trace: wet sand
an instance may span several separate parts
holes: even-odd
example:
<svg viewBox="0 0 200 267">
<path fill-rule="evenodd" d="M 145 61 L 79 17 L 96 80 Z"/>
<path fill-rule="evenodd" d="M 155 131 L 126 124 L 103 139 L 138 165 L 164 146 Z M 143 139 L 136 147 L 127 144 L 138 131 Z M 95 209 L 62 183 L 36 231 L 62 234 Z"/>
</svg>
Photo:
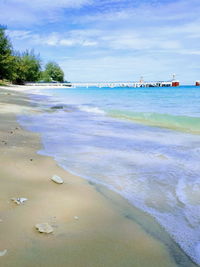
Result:
<svg viewBox="0 0 200 267">
<path fill-rule="evenodd" d="M 38 155 L 37 151 L 41 148 L 40 138 L 38 134 L 26 131 L 17 124 L 16 117 L 23 112 L 38 112 L 38 108 L 31 104 L 26 94 L 19 92 L 6 89 L 0 88 L 0 199 L 0 245 L 0 251 L 7 250 L 6 254 L 0 258 L 0 266 L 10 267 L 59 266 L 82 267 L 113 267 L 125 267 L 132 266 L 145 267 L 157 266 L 161 267 L 174 266 L 196 266 L 160 226 L 149 216 L 133 207 L 123 198 L 101 186 L 90 183 L 79 177 L 70 174 L 64 170 L 50 157 Z M 36 231 L 34 224 L 48 222 L 54 229 L 53 234 L 41 234 Z M 21 205 L 17 205 L 10 200 L 13 197 L 25 197 L 29 200 Z M 64 184 L 60 185 L 54 183 L 50 179 L 55 173 L 64 179 Z"/>
</svg>

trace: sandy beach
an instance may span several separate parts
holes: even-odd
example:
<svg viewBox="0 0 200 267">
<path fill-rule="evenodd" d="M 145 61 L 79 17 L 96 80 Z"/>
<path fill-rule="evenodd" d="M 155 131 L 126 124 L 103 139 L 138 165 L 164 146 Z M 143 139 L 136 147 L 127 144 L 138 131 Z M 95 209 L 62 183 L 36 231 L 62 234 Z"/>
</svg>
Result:
<svg viewBox="0 0 200 267">
<path fill-rule="evenodd" d="M 196 266 L 162 228 L 149 216 L 130 205 L 125 199 L 103 187 L 88 182 L 80 177 L 72 175 L 64 170 L 50 157 L 38 155 L 37 152 L 42 146 L 39 135 L 25 130 L 17 123 L 17 116 L 25 112 L 42 112 L 37 105 L 31 103 L 25 92 L 29 87 L 0 88 L 0 200 L 0 251 L 6 250 L 5 255 L 0 257 L 0 266 L 5 267 L 65 266 L 76 267 L 113 267 L 125 267 L 132 266 L 145 267 L 157 266 L 161 267 L 186 266 Z M 48 222 L 54 229 L 53 234 L 41 234 L 35 228 L 35 224 Z M 51 181 L 52 175 L 58 175 L 64 180 L 64 184 L 59 185 Z M 23 197 L 29 199 L 23 204 L 17 205 L 10 199 L 13 198 Z"/>
</svg>

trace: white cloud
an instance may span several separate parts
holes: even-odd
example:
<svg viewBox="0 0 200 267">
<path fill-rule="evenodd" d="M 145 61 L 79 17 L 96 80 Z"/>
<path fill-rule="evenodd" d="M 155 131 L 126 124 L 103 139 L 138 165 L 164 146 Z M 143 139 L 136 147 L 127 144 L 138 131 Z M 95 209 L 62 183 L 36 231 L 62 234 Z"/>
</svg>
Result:
<svg viewBox="0 0 200 267">
<path fill-rule="evenodd" d="M 65 9 L 77 9 L 82 7 L 85 5 L 90 5 L 93 0 L 6 0 L 0 0 L 0 23 L 5 24 L 9 26 L 24 26 L 26 27 L 30 25 L 37 25 L 42 23 L 49 22 L 61 21 L 65 17 L 63 13 Z"/>
<path fill-rule="evenodd" d="M 48 36 L 43 37 L 38 35 L 34 36 L 36 37 L 35 39 L 33 35 L 33 42 L 40 44 L 46 44 L 50 46 L 54 46 L 58 44 L 59 42 L 59 36 L 58 38 L 57 34 L 53 34 L 55 33 L 52 34 Z"/>
<path fill-rule="evenodd" d="M 151 49 L 149 50 L 156 49 L 161 49 L 166 50 L 177 49 L 181 48 L 181 45 L 179 41 L 175 40 L 168 40 L 168 38 L 160 37 L 162 38 L 152 36 L 152 37 L 140 35 L 137 33 L 133 33 L 130 31 L 124 31 L 126 32 L 121 31 L 113 35 L 108 35 L 104 37 L 102 37 L 103 40 L 107 42 L 110 47 L 115 49 L 144 50 Z"/>
<path fill-rule="evenodd" d="M 78 41 L 71 39 L 62 39 L 57 43 L 56 44 L 56 45 L 60 44 L 62 46 L 73 46 L 78 43 L 76 42 Z"/>
<path fill-rule="evenodd" d="M 93 29 L 89 30 L 77 30 L 69 31 L 65 33 L 58 33 L 54 32 L 47 35 L 31 33 L 30 31 L 8 31 L 9 35 L 14 39 L 25 39 L 36 45 L 61 46 L 73 47 L 78 46 L 87 47 L 98 46 L 99 48 L 119 50 L 166 50 L 164 51 L 181 49 L 182 47 L 180 42 L 176 40 L 171 40 L 162 36 L 160 38 L 152 36 L 151 38 L 148 36 L 146 37 L 136 32 L 132 31 L 123 30 L 119 31 L 101 30 L 103 31 Z"/>
<path fill-rule="evenodd" d="M 16 5 L 14 4 L 26 6 L 35 9 L 39 9 L 39 10 L 43 9 L 56 8 L 77 8 L 82 6 L 86 4 L 90 4 L 91 2 L 91 0 L 53 0 L 55 1 L 49 0 L 34 0 L 30 1 L 24 0 L 8 0 L 9 4 L 11 4 Z M 4 3 L 6 3 L 5 1 Z"/>
<path fill-rule="evenodd" d="M 98 45 L 97 44 L 97 42 L 91 39 L 86 36 L 80 34 L 80 32 L 77 34 L 73 31 L 66 34 L 62 34 L 54 32 L 47 35 L 35 33 L 30 32 L 32 31 L 14 30 L 7 30 L 7 34 L 13 39 L 11 40 L 25 40 L 35 45 L 39 45 L 58 46 L 65 46 L 69 47 L 78 46 L 89 47 Z"/>
<path fill-rule="evenodd" d="M 62 39 L 61 37 L 60 41 L 59 39 L 55 45 L 66 46 L 70 46 L 68 47 L 75 46 L 80 46 L 87 47 L 96 46 L 97 44 L 97 42 L 84 39 Z"/>
<path fill-rule="evenodd" d="M 31 37 L 31 31 L 19 30 L 6 30 L 6 32 L 9 36 L 10 37 L 14 39 L 19 39 L 21 40 L 26 39 Z"/>
<path fill-rule="evenodd" d="M 86 38 L 75 37 L 72 35 L 70 33 L 68 38 L 63 37 L 63 33 L 62 35 L 54 33 L 48 36 L 42 36 L 38 38 L 32 39 L 37 43 L 39 43 L 44 45 L 46 44 L 52 46 L 66 46 L 70 47 L 77 46 L 81 46 L 85 47 L 90 46 L 96 46 L 97 44 L 98 43 L 94 41 Z"/>
<path fill-rule="evenodd" d="M 132 1 L 111 1 L 109 0 L 110 4 L 110 8 L 97 11 L 93 13 L 87 14 L 87 13 L 82 17 L 76 19 L 87 22 L 95 22 L 99 21 L 108 22 L 114 21 L 115 22 L 119 21 L 122 22 L 128 20 L 130 23 L 135 21 L 137 24 L 137 21 L 141 22 L 156 22 L 160 21 L 161 22 L 165 21 L 167 22 L 176 21 L 180 21 L 197 19 L 200 11 L 200 5 L 199 0 L 186 0 L 162 1 L 163 0 L 157 1 L 136 1 L 138 0 Z M 117 2 L 124 2 L 124 5 L 113 5 Z"/>
</svg>

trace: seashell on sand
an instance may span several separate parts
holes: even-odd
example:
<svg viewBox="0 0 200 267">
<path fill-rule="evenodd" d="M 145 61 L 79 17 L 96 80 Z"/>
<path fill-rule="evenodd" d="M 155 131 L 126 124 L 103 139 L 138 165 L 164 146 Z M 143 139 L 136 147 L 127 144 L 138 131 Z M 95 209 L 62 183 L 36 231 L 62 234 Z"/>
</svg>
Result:
<svg viewBox="0 0 200 267">
<path fill-rule="evenodd" d="M 62 178 L 57 175 L 53 175 L 55 176 L 52 176 L 51 180 L 58 184 L 63 184 L 63 182 Z"/>
<path fill-rule="evenodd" d="M 41 233 L 47 233 L 48 234 L 53 232 L 53 228 L 47 223 L 43 223 L 39 224 L 36 224 L 35 226 L 37 230 Z"/>
<path fill-rule="evenodd" d="M 11 198 L 11 200 L 15 203 L 19 205 L 22 204 L 28 200 L 29 199 L 25 198 L 21 197 L 23 198 Z"/>
<path fill-rule="evenodd" d="M 0 252 L 0 257 L 5 255 L 7 252 L 6 248 L 5 250 L 1 251 Z"/>
</svg>

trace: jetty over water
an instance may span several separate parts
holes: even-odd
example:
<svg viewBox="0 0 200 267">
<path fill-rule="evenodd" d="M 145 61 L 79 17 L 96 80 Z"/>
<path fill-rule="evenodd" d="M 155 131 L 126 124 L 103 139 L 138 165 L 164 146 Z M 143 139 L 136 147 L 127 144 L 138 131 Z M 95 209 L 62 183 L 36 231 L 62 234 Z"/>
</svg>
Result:
<svg viewBox="0 0 200 267">
<path fill-rule="evenodd" d="M 109 81 L 105 82 L 106 81 L 98 82 L 64 82 L 62 83 L 54 81 L 47 83 L 43 82 L 33 83 L 28 83 L 25 85 L 46 86 L 50 87 L 52 86 L 56 87 L 59 86 L 70 87 L 74 88 L 79 87 L 90 88 L 88 87 L 107 88 L 113 88 L 120 87 L 131 88 L 150 87 L 176 87 L 180 85 L 180 81 L 176 80 L 176 76 L 177 75 L 173 74 L 172 79 L 168 81 L 154 81 L 148 82 L 144 81 L 144 79 L 142 75 L 140 79 L 140 80 L 136 82 L 127 81 L 125 82 L 119 81 L 121 82 L 113 82 Z"/>
<path fill-rule="evenodd" d="M 142 81 L 138 82 L 74 82 L 68 83 L 70 82 L 56 83 L 55 82 L 49 83 L 28 83 L 25 85 L 33 86 L 31 85 L 38 86 L 46 86 L 50 87 L 54 86 L 55 87 L 59 86 L 64 87 L 71 87 L 75 88 L 78 87 L 83 87 L 90 88 L 88 87 L 106 88 L 110 88 L 123 87 L 127 88 L 128 87 L 132 88 L 147 87 L 170 87 L 179 86 L 179 81 L 173 80 L 171 81 L 167 81 L 147 82 Z"/>
<path fill-rule="evenodd" d="M 163 82 L 165 81 L 161 81 L 157 82 L 103 82 L 95 83 L 97 82 L 83 83 L 82 82 L 76 83 L 72 83 L 72 86 L 75 87 L 96 87 L 101 88 L 106 87 L 110 88 L 121 87 L 132 87 L 136 88 L 143 87 L 169 87 L 174 86 L 173 83 L 173 81 Z"/>
</svg>

